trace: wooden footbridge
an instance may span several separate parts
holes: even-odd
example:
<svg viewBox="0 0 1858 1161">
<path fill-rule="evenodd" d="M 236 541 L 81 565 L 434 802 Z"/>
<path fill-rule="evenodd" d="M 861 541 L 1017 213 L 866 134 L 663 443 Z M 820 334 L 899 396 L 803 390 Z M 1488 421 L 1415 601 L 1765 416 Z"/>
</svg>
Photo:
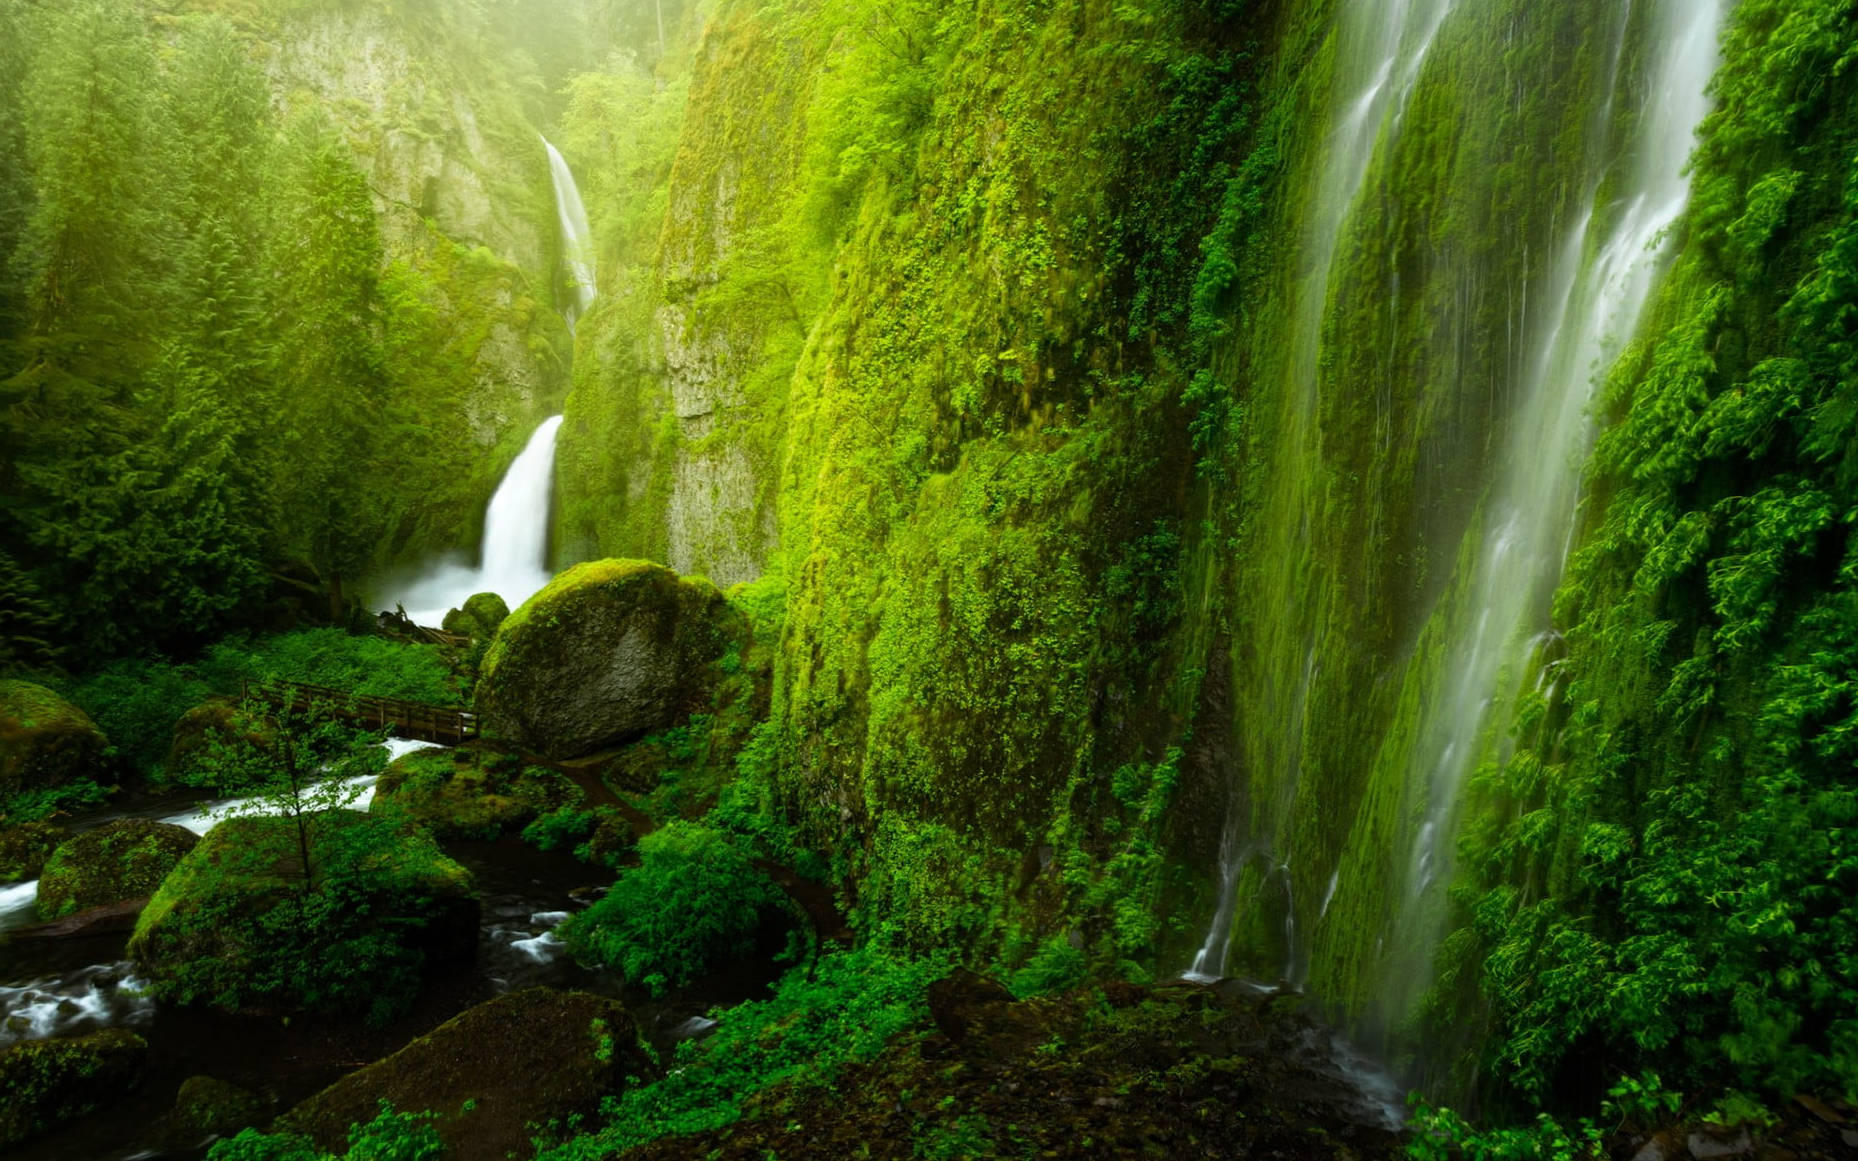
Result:
<svg viewBox="0 0 1858 1161">
<path fill-rule="evenodd" d="M 338 720 L 360 728 L 390 730 L 395 736 L 450 745 L 460 744 L 479 737 L 478 715 L 468 710 L 440 707 L 399 699 L 365 695 L 304 683 L 275 680 L 258 683 L 246 681 L 243 692 L 246 700 L 264 703 L 274 708 Z"/>
</svg>

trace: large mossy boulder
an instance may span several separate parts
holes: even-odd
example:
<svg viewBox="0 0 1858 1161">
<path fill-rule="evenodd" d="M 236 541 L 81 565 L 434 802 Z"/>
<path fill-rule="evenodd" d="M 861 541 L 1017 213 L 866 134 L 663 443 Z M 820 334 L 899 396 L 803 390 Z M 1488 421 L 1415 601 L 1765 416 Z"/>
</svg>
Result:
<svg viewBox="0 0 1858 1161">
<path fill-rule="evenodd" d="M 71 836 L 65 828 L 44 822 L 30 822 L 21 825 L 0 830 L 0 882 L 37 879 L 44 865 L 58 846 Z"/>
<path fill-rule="evenodd" d="M 384 1099 L 397 1109 L 438 1111 L 435 1127 L 446 1146 L 446 1161 L 502 1161 L 507 1156 L 530 1156 L 535 1125 L 596 1112 L 603 1095 L 616 1092 L 631 1079 L 651 1078 L 657 1071 L 638 1046 L 636 1025 L 620 1002 L 586 993 L 535 988 L 504 995 L 464 1012 L 390 1056 L 353 1073 L 299 1105 L 280 1120 L 280 1128 L 309 1135 L 323 1149 L 340 1150 L 352 1124 L 372 1121 Z"/>
<path fill-rule="evenodd" d="M 440 839 L 490 839 L 520 831 L 540 815 L 580 804 L 586 795 L 564 774 L 550 769 L 525 766 L 518 757 L 461 747 L 452 749 L 435 748 L 407 753 L 389 765 L 378 780 L 369 812 L 391 817 L 397 812 L 423 826 Z"/>
<path fill-rule="evenodd" d="M 449 610 L 441 622 L 444 631 L 462 634 L 478 640 L 489 640 L 510 614 L 507 604 L 498 593 L 484 592 L 469 596 L 461 607 Z"/>
<path fill-rule="evenodd" d="M 741 617 L 709 581 L 683 578 L 662 565 L 636 560 L 604 560 L 577 565 L 557 578 L 504 621 L 484 659 L 476 689 L 476 704 L 495 731 L 534 751 L 560 760 L 590 754 L 674 724 L 705 704 L 719 676 L 717 664 L 745 631 Z"/>
<path fill-rule="evenodd" d="M 171 871 L 200 840 L 194 833 L 178 825 L 141 819 L 121 819 L 78 834 L 59 845 L 41 870 L 36 907 L 40 919 L 49 920 L 107 905 L 152 896 Z"/>
<path fill-rule="evenodd" d="M 364 1012 L 376 1019 L 389 1018 L 410 1003 L 427 971 L 470 962 L 475 952 L 478 908 L 469 871 L 444 855 L 427 833 L 352 810 L 334 810 L 301 815 L 234 819 L 216 825 L 165 880 L 138 921 L 128 951 L 157 998 L 182 1004 L 206 1004 L 229 1010 L 302 1009 L 330 1012 Z"/>
<path fill-rule="evenodd" d="M 0 1150 L 65 1122 L 89 1114 L 123 1097 L 141 1080 L 147 1059 L 147 1045 L 140 1036 L 123 1029 L 111 1029 L 77 1038 L 24 1041 L 0 1052 Z"/>
<path fill-rule="evenodd" d="M 41 685 L 17 680 L 0 680 L 0 795 L 54 787 L 102 773 L 107 737 L 81 709 Z"/>
<path fill-rule="evenodd" d="M 162 773 L 170 780 L 188 784 L 196 782 L 217 756 L 237 753 L 242 749 L 270 750 L 276 743 L 276 726 L 260 715 L 241 709 L 231 698 L 213 697 L 188 711 L 176 723 Z"/>
</svg>

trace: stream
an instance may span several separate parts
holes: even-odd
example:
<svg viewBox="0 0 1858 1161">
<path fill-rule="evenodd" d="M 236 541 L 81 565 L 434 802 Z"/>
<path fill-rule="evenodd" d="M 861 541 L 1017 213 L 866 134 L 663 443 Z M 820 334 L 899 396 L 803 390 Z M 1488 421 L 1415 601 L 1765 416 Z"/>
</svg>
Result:
<svg viewBox="0 0 1858 1161">
<path fill-rule="evenodd" d="M 201 1074 L 229 1081 L 268 1098 L 273 1112 L 281 1112 L 355 1069 L 379 1059 L 460 1012 L 507 991 L 539 986 L 590 991 L 624 1000 L 647 1040 L 660 1051 L 705 1027 L 708 1010 L 766 994 L 780 969 L 769 961 L 740 963 L 688 990 L 659 999 L 629 993 L 615 974 L 587 969 L 575 962 L 553 931 L 572 913 L 591 903 L 613 876 L 564 852 L 545 852 L 510 838 L 444 843 L 446 853 L 471 870 L 482 908 L 474 963 L 447 966 L 429 978 L 413 1009 L 382 1029 L 325 1017 L 232 1016 L 213 1010 L 162 1005 L 145 995 L 126 956 L 127 930 L 41 939 L 4 939 L 4 933 L 35 924 L 36 881 L 0 886 L 0 1049 L 22 1040 L 82 1034 L 109 1027 L 131 1027 L 149 1042 L 146 1079 L 126 1100 L 17 1146 L 6 1155 L 26 1161 L 174 1159 L 203 1157 L 207 1141 L 165 1150 L 152 1140 L 157 1121 L 171 1108 L 182 1081 Z M 156 817 L 203 833 L 222 818 L 245 809 L 244 800 L 215 800 L 101 815 L 74 822 L 74 830 L 124 817 Z M 356 807 L 366 809 L 374 780 L 355 779 Z M 395 757 L 425 743 L 393 742 Z"/>
</svg>

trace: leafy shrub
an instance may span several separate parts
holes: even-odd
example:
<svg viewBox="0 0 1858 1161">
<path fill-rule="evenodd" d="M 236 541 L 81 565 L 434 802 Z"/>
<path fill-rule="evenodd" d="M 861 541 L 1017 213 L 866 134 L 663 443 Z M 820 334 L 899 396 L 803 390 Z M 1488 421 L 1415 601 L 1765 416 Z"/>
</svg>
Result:
<svg viewBox="0 0 1858 1161">
<path fill-rule="evenodd" d="M 540 1153 L 536 1161 L 595 1161 L 661 1137 L 703 1132 L 736 1122 L 755 1095 L 781 1083 L 800 1088 L 831 1083 L 845 1065 L 875 1057 L 895 1036 L 925 1019 L 927 985 L 948 970 L 945 961 L 896 959 L 868 948 L 822 956 L 813 972 L 790 971 L 769 1000 L 748 1002 L 714 1013 L 719 1025 L 705 1040 L 681 1042 L 663 1079 L 628 1089 L 605 1104 L 606 1124 L 599 1130 Z"/>
<path fill-rule="evenodd" d="M 384 638 L 352 635 L 342 630 L 323 627 L 257 638 L 234 636 L 213 644 L 196 662 L 177 662 L 153 655 L 118 661 L 85 675 L 62 691 L 94 719 L 123 759 L 140 774 L 156 775 L 166 758 L 176 724 L 183 714 L 213 694 L 237 694 L 245 681 L 287 680 L 325 686 L 358 694 L 393 697 L 442 705 L 455 704 L 461 696 L 439 651 L 435 647 L 405 644 Z"/>
<path fill-rule="evenodd" d="M 523 841 L 545 851 L 574 847 L 588 837 L 595 827 L 595 816 L 591 810 L 565 806 L 540 816 L 526 826 L 521 835 Z"/>
<path fill-rule="evenodd" d="M 380 1113 L 370 1123 L 351 1126 L 349 1133 L 349 1149 L 340 1157 L 317 1150 L 308 1138 L 292 1134 L 266 1134 L 248 1128 L 235 1137 L 215 1143 L 207 1155 L 208 1161 L 432 1161 L 443 1156 L 445 1148 L 431 1125 L 431 1114 L 396 1113 L 388 1102 L 382 1100 Z"/>
<path fill-rule="evenodd" d="M 623 873 L 610 891 L 589 909 L 571 918 L 562 930 L 576 956 L 620 972 L 629 983 L 645 985 L 655 994 L 691 983 L 725 959 L 750 953 L 764 919 L 779 913 L 781 899 L 777 888 L 725 834 L 693 823 L 675 821 L 639 841 L 640 867 Z"/>
<path fill-rule="evenodd" d="M 1013 973 L 1009 981 L 1010 990 L 1018 998 L 1062 992 L 1077 985 L 1087 977 L 1089 969 L 1087 958 L 1082 950 L 1072 947 L 1067 937 L 1059 934 L 1043 943 L 1025 965 Z"/>
</svg>

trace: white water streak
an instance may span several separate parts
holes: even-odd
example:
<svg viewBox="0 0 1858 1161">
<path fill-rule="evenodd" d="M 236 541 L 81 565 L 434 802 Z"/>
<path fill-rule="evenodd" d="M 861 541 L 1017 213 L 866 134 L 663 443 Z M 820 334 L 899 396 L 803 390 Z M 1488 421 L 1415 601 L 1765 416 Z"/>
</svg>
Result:
<svg viewBox="0 0 1858 1161">
<path fill-rule="evenodd" d="M 1522 396 L 1486 507 L 1488 531 L 1471 588 L 1472 614 L 1447 654 L 1454 679 L 1433 713 L 1422 754 L 1428 806 L 1414 846 L 1407 891 L 1415 901 L 1447 876 L 1460 799 L 1504 673 L 1525 663 L 1532 643 L 1546 626 L 1549 602 L 1563 572 L 1579 495 L 1581 469 L 1595 438 L 1592 406 L 1599 386 L 1636 328 L 1667 257 L 1667 235 L 1688 202 L 1687 164 L 1699 123 L 1708 110 L 1707 85 L 1717 66 L 1723 0 L 1665 0 L 1656 31 L 1657 60 L 1627 182 L 1612 206 L 1593 205 L 1602 183 L 1595 181 L 1588 209 L 1562 244 L 1548 281 L 1553 290 Z M 1591 235 L 1598 217 L 1613 217 L 1609 232 L 1597 242 Z"/>
<path fill-rule="evenodd" d="M 587 215 L 571 170 L 557 148 L 543 138 L 549 161 L 559 223 L 562 258 L 571 282 L 571 301 L 564 304 L 563 313 L 571 332 L 590 307 L 597 293 L 594 249 Z"/>
</svg>

